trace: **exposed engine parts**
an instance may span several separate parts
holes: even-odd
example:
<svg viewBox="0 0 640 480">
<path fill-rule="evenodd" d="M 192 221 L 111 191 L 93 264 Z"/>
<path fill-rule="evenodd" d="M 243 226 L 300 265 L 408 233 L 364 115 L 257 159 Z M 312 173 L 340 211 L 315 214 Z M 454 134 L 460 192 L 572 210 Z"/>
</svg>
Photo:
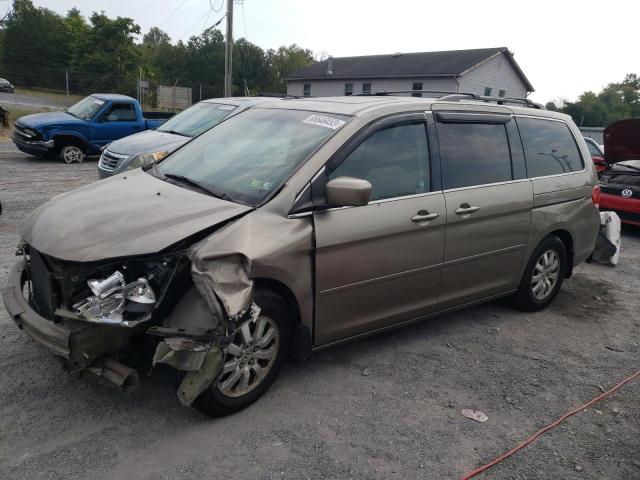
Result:
<svg viewBox="0 0 640 480">
<path fill-rule="evenodd" d="M 156 301 L 156 296 L 147 278 L 142 277 L 127 284 L 124 276 L 120 271 L 116 271 L 106 279 L 88 279 L 87 284 L 94 295 L 74 304 L 73 308 L 80 318 L 90 322 L 116 325 L 131 326 L 136 323 L 125 320 L 123 316 L 125 309 L 136 312 L 145 313 L 151 310 Z M 135 304 L 130 306 L 128 302 Z"/>
</svg>

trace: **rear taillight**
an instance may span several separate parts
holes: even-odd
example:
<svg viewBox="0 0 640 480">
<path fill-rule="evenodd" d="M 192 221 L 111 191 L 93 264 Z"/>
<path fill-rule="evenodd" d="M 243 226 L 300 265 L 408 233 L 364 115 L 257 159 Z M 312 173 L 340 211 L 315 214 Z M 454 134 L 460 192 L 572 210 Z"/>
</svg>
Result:
<svg viewBox="0 0 640 480">
<path fill-rule="evenodd" d="M 600 204 L 601 194 L 601 190 L 599 185 L 595 185 L 592 190 L 592 201 L 596 208 L 599 208 Z"/>
</svg>

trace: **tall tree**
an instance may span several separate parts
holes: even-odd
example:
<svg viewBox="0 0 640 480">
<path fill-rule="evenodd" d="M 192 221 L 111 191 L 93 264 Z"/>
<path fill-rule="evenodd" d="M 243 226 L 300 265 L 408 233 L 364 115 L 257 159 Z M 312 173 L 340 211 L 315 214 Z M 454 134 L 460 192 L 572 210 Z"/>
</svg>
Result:
<svg viewBox="0 0 640 480">
<path fill-rule="evenodd" d="M 79 44 L 80 54 L 74 56 L 72 62 L 73 68 L 73 76 L 79 79 L 81 87 L 86 90 L 102 90 L 106 91 L 117 90 L 130 94 L 136 91 L 136 79 L 140 62 L 140 54 L 135 44 L 135 35 L 140 34 L 140 28 L 132 19 L 119 17 L 110 20 L 104 13 L 93 13 L 90 19 L 91 28 L 80 40 Z"/>
<path fill-rule="evenodd" d="M 286 92 L 286 77 L 292 73 L 309 65 L 315 62 L 312 50 L 302 48 L 295 44 L 288 46 L 281 46 L 275 51 L 271 49 L 266 52 L 266 60 L 270 74 L 270 79 L 269 86 L 272 92 Z"/>
<path fill-rule="evenodd" d="M 10 71 L 15 82 L 22 85 L 64 86 L 64 65 L 68 63 L 71 56 L 71 45 L 61 16 L 47 9 L 35 7 L 30 0 L 15 0 L 10 14 L 5 22 L 5 35 L 2 53 L 2 62 L 5 68 Z"/>
</svg>

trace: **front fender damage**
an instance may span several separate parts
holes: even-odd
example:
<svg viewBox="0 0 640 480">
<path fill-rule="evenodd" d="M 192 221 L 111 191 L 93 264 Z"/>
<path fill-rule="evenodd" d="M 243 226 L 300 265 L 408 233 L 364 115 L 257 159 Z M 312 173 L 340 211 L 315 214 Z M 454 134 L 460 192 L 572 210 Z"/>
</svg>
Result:
<svg viewBox="0 0 640 480">
<path fill-rule="evenodd" d="M 153 364 L 164 363 L 186 373 L 177 393 L 182 404 L 189 405 L 220 375 L 225 360 L 226 348 L 232 341 L 240 325 L 259 316 L 260 309 L 254 302 L 255 278 L 271 278 L 291 287 L 297 299 L 305 300 L 301 308 L 303 319 L 311 321 L 312 297 L 309 279 L 311 278 L 312 226 L 308 220 L 290 220 L 267 212 L 264 215 L 249 215 L 230 223 L 189 248 L 186 254 L 191 263 L 192 285 L 161 326 L 150 329 L 149 333 L 165 337 L 156 350 Z M 304 330 L 310 339 L 309 325 L 301 325 L 298 330 Z"/>
<path fill-rule="evenodd" d="M 233 256 L 208 265 L 206 274 L 193 268 L 192 273 L 194 285 L 190 287 L 161 326 L 149 329 L 148 334 L 164 337 L 157 346 L 152 364 L 165 364 L 185 373 L 178 390 L 179 401 L 188 407 L 219 375 L 224 359 L 224 350 L 232 340 L 240 323 L 258 316 L 259 308 L 252 303 L 253 293 L 253 282 L 249 279 L 246 264 Z"/>
</svg>

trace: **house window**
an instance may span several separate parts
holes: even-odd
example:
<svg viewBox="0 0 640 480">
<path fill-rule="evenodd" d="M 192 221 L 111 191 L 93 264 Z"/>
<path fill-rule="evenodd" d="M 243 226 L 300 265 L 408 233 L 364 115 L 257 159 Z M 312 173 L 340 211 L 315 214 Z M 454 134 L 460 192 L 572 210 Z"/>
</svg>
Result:
<svg viewBox="0 0 640 480">
<path fill-rule="evenodd" d="M 500 90 L 499 91 L 499 97 L 504 98 L 506 94 L 506 91 L 502 89 Z"/>
<path fill-rule="evenodd" d="M 420 92 L 415 92 L 418 91 L 422 91 L 423 85 L 423 83 L 419 82 L 417 82 L 412 84 L 412 90 L 414 91 L 412 94 L 413 97 L 422 97 L 422 93 Z"/>
<path fill-rule="evenodd" d="M 308 97 L 311 95 L 311 84 L 304 84 L 303 89 L 303 96 Z"/>
<path fill-rule="evenodd" d="M 346 83 L 344 89 L 344 95 L 347 96 L 351 96 L 353 93 L 353 84 L 351 83 Z"/>
<path fill-rule="evenodd" d="M 490 87 L 485 87 L 484 90 L 484 96 L 491 96 L 492 90 L 492 88 Z"/>
<path fill-rule="evenodd" d="M 362 93 L 365 94 L 370 94 L 371 92 L 371 83 L 363 83 L 362 86 Z"/>
</svg>

